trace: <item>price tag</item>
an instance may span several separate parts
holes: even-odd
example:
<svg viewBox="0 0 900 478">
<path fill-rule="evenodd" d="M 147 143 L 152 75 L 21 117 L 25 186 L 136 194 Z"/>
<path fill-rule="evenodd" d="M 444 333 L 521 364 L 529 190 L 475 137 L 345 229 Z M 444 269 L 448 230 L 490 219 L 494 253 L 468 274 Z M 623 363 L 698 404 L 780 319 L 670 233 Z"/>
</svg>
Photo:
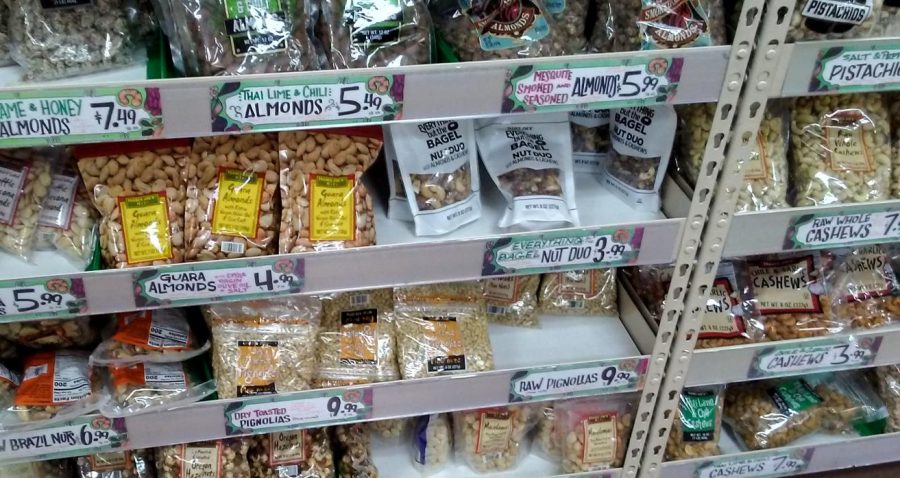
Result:
<svg viewBox="0 0 900 478">
<path fill-rule="evenodd" d="M 116 448 L 125 444 L 127 437 L 124 418 L 111 419 L 97 416 L 98 417 L 85 417 L 52 427 L 28 431 L 0 433 L 0 463 L 10 463 L 28 460 L 58 458 L 96 453 Z"/>
<path fill-rule="evenodd" d="M 890 242 L 900 240 L 900 211 L 851 212 L 824 215 L 816 214 L 805 214 L 792 219 L 785 241 L 784 249 L 815 249 L 833 247 L 848 247 L 866 244 Z"/>
<path fill-rule="evenodd" d="M 370 419 L 373 412 L 373 391 L 368 388 L 341 389 L 303 392 L 282 396 L 258 397 L 228 404 L 225 409 L 225 421 L 227 436 L 237 435 L 265 433 L 301 428 L 314 427 Z"/>
<path fill-rule="evenodd" d="M 528 65 L 512 68 L 508 73 L 502 108 L 503 113 L 534 111 L 538 112 L 568 110 L 574 105 L 584 109 L 593 109 L 656 104 L 665 103 L 670 95 L 674 95 L 684 61 L 681 57 L 667 58 L 663 57 L 639 58 L 597 60 L 536 66 Z"/>
<path fill-rule="evenodd" d="M 164 128 L 159 88 L 95 88 L 84 90 L 72 89 L 50 90 L 37 90 L 9 93 L 0 93 L 0 148 L 109 140 L 125 140 L 159 136 Z"/>
<path fill-rule="evenodd" d="M 56 278 L 52 279 L 30 279 L 0 282 L 0 322 L 12 320 L 80 315 L 87 313 L 88 309 L 83 280 L 79 278 Z"/>
<path fill-rule="evenodd" d="M 522 402 L 539 398 L 544 399 L 551 397 L 555 398 L 616 393 L 639 389 L 646 373 L 648 362 L 648 358 L 633 358 L 610 361 L 603 361 L 586 364 L 551 366 L 519 371 L 514 374 L 511 380 L 509 402 Z"/>
<path fill-rule="evenodd" d="M 749 458 L 725 458 L 708 461 L 700 462 L 695 471 L 694 476 L 698 478 L 717 478 L 728 477 L 732 478 L 773 477 L 797 474 L 805 471 L 813 456 L 814 448 L 805 449 L 758 453 Z"/>
<path fill-rule="evenodd" d="M 865 46 L 836 46 L 820 49 L 809 87 L 809 92 L 859 92 L 900 88 L 900 45 L 869 45 Z"/>
<path fill-rule="evenodd" d="M 551 232 L 538 235 L 519 235 L 485 242 L 482 276 L 501 275 L 516 273 L 528 273 L 532 274 L 553 271 L 610 267 L 633 264 L 637 259 L 643 236 L 643 227 L 622 229 L 593 229 L 587 230 Z"/>
<path fill-rule="evenodd" d="M 134 274 L 134 291 L 137 308 L 204 303 L 220 300 L 240 300 L 268 297 L 279 294 L 296 294 L 302 291 L 304 283 L 304 260 L 298 258 L 271 257 L 249 260 L 233 261 L 226 263 L 204 262 L 191 265 L 169 266 L 163 269 L 149 269 Z"/>
<path fill-rule="evenodd" d="M 211 89 L 212 101 L 212 132 L 281 130 L 306 126 L 388 121 L 401 118 L 404 87 L 404 75 L 371 76 L 365 75 L 303 80 L 235 81 L 222 83 Z"/>
<path fill-rule="evenodd" d="M 778 345 L 764 348 L 755 353 L 747 378 L 755 378 L 778 375 L 791 374 L 809 371 L 822 371 L 834 369 L 865 366 L 873 362 L 878 352 L 883 337 L 877 337 L 866 337 L 858 339 L 854 337 L 827 339 L 804 343 L 803 345 Z"/>
</svg>

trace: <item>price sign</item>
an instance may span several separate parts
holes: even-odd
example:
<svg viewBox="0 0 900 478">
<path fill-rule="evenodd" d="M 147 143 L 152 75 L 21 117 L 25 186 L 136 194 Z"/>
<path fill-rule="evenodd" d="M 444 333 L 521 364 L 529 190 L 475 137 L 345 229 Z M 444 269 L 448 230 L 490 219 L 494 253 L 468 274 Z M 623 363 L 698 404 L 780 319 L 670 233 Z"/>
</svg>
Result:
<svg viewBox="0 0 900 478">
<path fill-rule="evenodd" d="M 96 453 L 116 448 L 125 444 L 127 438 L 124 418 L 112 419 L 99 417 L 85 417 L 55 426 L 36 430 L 5 432 L 0 435 L 0 463 L 8 463 L 28 460 L 58 458 Z"/>
<path fill-rule="evenodd" d="M 516 273 L 541 273 L 541 272 L 618 266 L 632 264 L 637 260 L 643 236 L 643 227 L 617 229 L 612 228 L 553 232 L 536 235 L 520 235 L 487 241 L 484 254 L 482 276 L 501 275 Z"/>
<path fill-rule="evenodd" d="M 809 449 L 789 450 L 774 452 L 755 453 L 751 458 L 723 458 L 699 463 L 693 475 L 698 478 L 716 478 L 729 477 L 733 478 L 772 477 L 792 475 L 805 471 L 813 456 L 814 448 Z"/>
<path fill-rule="evenodd" d="M 175 305 L 186 305 L 221 300 L 238 300 L 268 297 L 279 294 L 295 294 L 302 291 L 304 283 L 304 263 L 302 259 L 270 257 L 226 263 L 208 262 L 140 271 L 134 274 L 134 290 L 137 307 L 153 307 Z"/>
<path fill-rule="evenodd" d="M 824 215 L 816 214 L 805 214 L 792 219 L 785 241 L 784 249 L 815 249 L 833 247 L 846 247 L 866 244 L 891 242 L 900 240 L 900 211 L 850 212 Z"/>
<path fill-rule="evenodd" d="M 878 44 L 863 46 L 836 46 L 820 49 L 809 87 L 809 92 L 859 92 L 900 88 L 900 44 Z"/>
<path fill-rule="evenodd" d="M 508 73 L 502 108 L 503 113 L 534 111 L 543 112 L 547 111 L 570 110 L 574 106 L 585 109 L 611 108 L 665 103 L 670 95 L 674 95 L 679 80 L 684 59 L 680 57 L 636 57 L 638 58 L 597 60 L 536 66 L 528 65 L 512 68 Z"/>
<path fill-rule="evenodd" d="M 870 364 L 876 357 L 882 341 L 882 336 L 857 338 L 853 337 L 828 339 L 807 342 L 802 345 L 778 345 L 764 348 L 755 353 L 747 378 L 755 378 L 811 371 L 823 371 L 827 370 L 862 366 Z"/>
<path fill-rule="evenodd" d="M 108 140 L 124 140 L 158 136 L 163 132 L 163 116 L 159 88 L 95 88 L 86 90 L 70 89 L 38 90 L 10 93 L 0 93 L 0 147 L 12 147 Z"/>
<path fill-rule="evenodd" d="M 8 319 L 13 320 L 80 315 L 87 313 L 88 307 L 82 278 L 55 278 L 53 279 L 30 279 L 0 282 L 0 323 Z"/>
<path fill-rule="evenodd" d="M 632 358 L 619 360 L 595 362 L 583 364 L 542 367 L 515 372 L 511 380 L 510 387 L 509 402 L 519 402 L 552 397 L 559 398 L 586 395 L 598 395 L 639 389 L 646 373 L 648 362 L 648 358 Z"/>
<path fill-rule="evenodd" d="M 212 132 L 223 132 L 278 130 L 317 125 L 376 122 L 400 119 L 402 110 L 404 86 L 404 75 L 371 76 L 363 75 L 304 80 L 231 81 L 222 83 L 211 89 L 212 101 Z"/>
<path fill-rule="evenodd" d="M 225 409 L 225 418 L 226 434 L 230 436 L 235 435 L 267 433 L 302 428 L 314 427 L 370 419 L 373 412 L 373 393 L 370 388 L 356 388 L 302 392 L 284 396 L 258 397 L 228 404 Z"/>
</svg>

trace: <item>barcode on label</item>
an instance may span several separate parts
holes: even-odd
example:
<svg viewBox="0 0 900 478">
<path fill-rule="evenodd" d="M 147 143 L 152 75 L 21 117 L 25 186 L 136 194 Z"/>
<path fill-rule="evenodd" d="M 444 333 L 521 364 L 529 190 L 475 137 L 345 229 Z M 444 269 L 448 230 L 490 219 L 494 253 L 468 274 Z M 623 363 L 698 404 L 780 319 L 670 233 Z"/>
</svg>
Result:
<svg viewBox="0 0 900 478">
<path fill-rule="evenodd" d="M 294 464 L 295 465 L 279 465 L 277 468 L 278 478 L 301 478 L 300 471 L 298 465 Z"/>
<path fill-rule="evenodd" d="M 29 380 L 37 377 L 44 374 L 48 373 L 49 370 L 48 365 L 44 364 L 43 365 L 35 366 L 30 367 L 25 370 L 23 380 Z"/>
<path fill-rule="evenodd" d="M 243 254 L 245 247 L 243 243 L 226 241 L 222 241 L 220 245 L 221 251 L 225 253 L 232 253 Z"/>
<path fill-rule="evenodd" d="M 499 315 L 508 313 L 508 307 L 504 306 L 490 305 L 487 307 L 487 311 L 489 315 Z"/>
<path fill-rule="evenodd" d="M 584 300 L 572 300 L 568 301 L 568 308 L 579 309 L 583 309 L 585 305 L 585 304 Z"/>
<path fill-rule="evenodd" d="M 369 294 L 361 293 L 363 294 L 353 294 L 351 297 L 351 304 L 354 306 L 361 306 L 368 305 L 370 301 L 370 297 Z"/>
</svg>

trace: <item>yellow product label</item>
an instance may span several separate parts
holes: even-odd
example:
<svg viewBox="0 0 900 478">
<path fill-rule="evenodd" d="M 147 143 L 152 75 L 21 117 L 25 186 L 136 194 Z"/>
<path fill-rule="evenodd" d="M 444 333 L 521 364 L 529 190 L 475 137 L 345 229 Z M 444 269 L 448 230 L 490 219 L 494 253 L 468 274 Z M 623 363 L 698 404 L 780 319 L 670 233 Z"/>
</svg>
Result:
<svg viewBox="0 0 900 478">
<path fill-rule="evenodd" d="M 617 444 L 616 427 L 616 414 L 608 414 L 588 418 L 583 421 L 584 445 L 584 449 L 582 459 L 583 464 L 607 463 L 612 464 L 615 460 Z"/>
<path fill-rule="evenodd" d="M 362 309 L 351 311 L 345 311 L 341 313 L 340 352 L 340 361 L 342 365 L 377 364 L 377 309 Z"/>
<path fill-rule="evenodd" d="M 296 431 L 272 433 L 270 436 L 270 465 L 279 465 L 292 464 L 305 461 L 306 457 L 305 445 L 306 433 L 302 430 Z"/>
<path fill-rule="evenodd" d="M 180 478 L 220 478 L 221 446 L 195 446 L 181 445 L 183 448 Z"/>
<path fill-rule="evenodd" d="M 485 297 L 493 302 L 508 303 L 514 302 L 517 295 L 517 291 L 521 278 L 517 277 L 504 277 L 488 279 L 485 284 Z"/>
<path fill-rule="evenodd" d="M 428 372 L 452 371 L 466 370 L 466 364 L 463 337 L 456 317 L 446 316 L 429 316 L 422 318 L 429 323 L 431 343 L 427 365 Z"/>
<path fill-rule="evenodd" d="M 355 210 L 356 202 L 355 187 L 356 183 L 355 176 L 342 176 L 338 177 L 310 174 L 309 178 L 310 228 L 310 239 L 314 241 L 324 241 L 328 240 L 349 241 L 355 240 L 356 232 L 356 217 Z"/>
<path fill-rule="evenodd" d="M 822 123 L 824 131 L 824 145 L 830 157 L 831 169 L 836 170 L 844 170 L 864 172 L 871 172 L 875 170 L 870 146 L 867 142 L 866 129 L 871 128 L 871 124 L 862 112 L 857 110 L 846 110 L 825 118 Z"/>
<path fill-rule="evenodd" d="M 168 217 L 167 199 L 164 192 L 135 196 L 119 197 L 118 202 L 120 209 L 125 240 L 127 262 L 131 264 L 170 259 L 172 255 Z"/>
<path fill-rule="evenodd" d="M 744 171 L 744 179 L 761 180 L 768 178 L 766 143 L 766 135 L 761 131 L 757 133 L 756 142 L 756 147 L 754 151 L 745 162 L 743 167 Z"/>
<path fill-rule="evenodd" d="M 96 472 L 105 471 L 123 471 L 127 469 L 127 464 L 130 459 L 130 451 L 122 451 L 120 452 L 114 452 L 100 453 L 88 456 L 92 471 Z"/>
<path fill-rule="evenodd" d="M 238 341 L 238 349 L 236 369 L 238 390 L 237 396 L 246 396 L 270 394 L 278 393 L 275 386 L 278 366 L 277 361 L 278 341 Z"/>
<path fill-rule="evenodd" d="M 476 446 L 476 453 L 503 452 L 509 449 L 512 427 L 512 418 L 510 411 L 494 411 L 492 412 L 481 412 L 479 419 L 479 428 Z"/>
<path fill-rule="evenodd" d="M 212 223 L 212 234 L 225 234 L 250 238 L 255 238 L 257 233 L 261 200 L 265 182 L 265 174 L 233 169 L 221 168 L 219 172 L 217 198 L 215 204 Z"/>
</svg>

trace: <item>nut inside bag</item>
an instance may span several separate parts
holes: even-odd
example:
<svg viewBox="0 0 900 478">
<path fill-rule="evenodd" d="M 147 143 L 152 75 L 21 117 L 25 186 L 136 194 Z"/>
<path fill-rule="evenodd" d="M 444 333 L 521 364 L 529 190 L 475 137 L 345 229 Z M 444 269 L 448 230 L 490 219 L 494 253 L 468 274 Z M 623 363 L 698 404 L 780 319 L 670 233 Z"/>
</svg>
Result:
<svg viewBox="0 0 900 478">
<path fill-rule="evenodd" d="M 16 256 L 27 262 L 30 258 L 41 213 L 41 207 L 50 190 L 54 165 L 53 157 L 40 150 L 25 149 L 0 152 L 0 193 L 5 198 L 0 204 L 0 250 Z"/>
<path fill-rule="evenodd" d="M 562 470 L 566 473 L 580 473 L 622 467 L 627 450 L 627 445 L 634 419 L 636 397 L 593 397 L 557 402 L 554 408 L 555 419 L 557 420 L 556 439 L 561 447 Z"/>
<path fill-rule="evenodd" d="M 601 173 L 609 152 L 610 130 L 610 110 L 585 110 L 569 112 L 569 117 L 571 132 L 574 164 L 573 168 L 576 173 L 585 172 L 595 174 Z"/>
<path fill-rule="evenodd" d="M 613 29 L 613 47 L 615 51 L 626 51 L 694 47 L 726 44 L 724 10 L 721 2 L 702 0 L 689 0 L 681 2 L 671 2 L 655 0 L 610 1 Z"/>
<path fill-rule="evenodd" d="M 499 227 L 546 228 L 556 225 L 579 225 L 579 220 L 575 200 L 571 134 L 569 128 L 568 115 L 561 113 L 505 117 L 477 121 L 476 136 L 478 150 L 485 167 L 509 204 L 499 222 Z"/>
<path fill-rule="evenodd" d="M 12 342 L 31 349 L 56 349 L 70 347 L 79 347 L 92 346 L 97 338 L 96 328 L 92 327 L 90 317 L 78 317 L 67 319 L 52 319 L 23 322 L 12 322 L 0 325 L 0 336 Z"/>
<path fill-rule="evenodd" d="M 42 204 L 34 246 L 36 250 L 57 250 L 83 269 L 90 263 L 98 237 L 99 215 L 90 200 L 78 172 L 72 168 L 66 168 L 53 174 L 48 193 Z"/>
<path fill-rule="evenodd" d="M 113 451 L 78 457 L 75 464 L 77 469 L 76 478 L 157 478 L 152 449 L 133 450 Z"/>
<path fill-rule="evenodd" d="M 329 435 L 324 428 L 306 429 L 250 436 L 251 444 L 247 455 L 251 471 L 251 476 L 255 478 L 333 478 L 335 470 Z"/>
<path fill-rule="evenodd" d="M 746 313 L 741 298 L 733 265 L 727 262 L 721 262 L 710 290 L 696 344 L 696 348 L 709 348 L 743 344 L 751 341 L 752 337 L 749 333 L 745 317 Z"/>
<path fill-rule="evenodd" d="M 594 316 L 613 315 L 617 314 L 617 289 L 615 269 L 589 269 L 543 274 L 538 300 L 540 312 L 553 315 L 585 315 Z"/>
<path fill-rule="evenodd" d="M 851 328 L 872 328 L 892 323 L 900 319 L 900 289 L 888 247 L 880 245 L 873 245 L 858 248 L 833 250 L 823 254 L 829 263 L 826 267 L 828 271 L 826 279 L 833 312 L 839 318 L 848 322 Z"/>
<path fill-rule="evenodd" d="M 4 409 L 8 407 L 13 403 L 17 389 L 20 384 L 20 378 L 18 374 L 12 371 L 0 362 L 0 406 Z"/>
<path fill-rule="evenodd" d="M 378 478 L 378 472 L 371 455 L 370 446 L 369 423 L 357 423 L 350 425 L 341 425 L 334 427 L 334 441 L 337 451 L 336 455 L 340 457 L 338 463 L 338 476 L 344 476 L 358 478 Z"/>
<path fill-rule="evenodd" d="M 123 367 L 143 362 L 178 362 L 198 356 L 210 348 L 209 342 L 200 343 L 189 322 L 184 309 L 161 309 L 116 314 L 116 332 L 96 348 L 90 357 L 92 365 Z"/>
<path fill-rule="evenodd" d="M 679 400 L 679 405 L 666 447 L 666 460 L 686 459 L 718 455 L 720 451 L 718 443 L 721 431 L 724 403 L 724 386 L 683 390 Z"/>
<path fill-rule="evenodd" d="M 538 407 L 534 438 L 536 447 L 535 453 L 548 461 L 558 462 L 560 459 L 560 445 L 557 441 L 556 430 L 555 404 L 551 401 Z"/>
<path fill-rule="evenodd" d="M 609 157 L 603 173 L 603 183 L 627 202 L 642 210 L 657 211 L 660 206 L 659 193 L 671 155 L 677 123 L 677 117 L 673 106 L 636 107 L 612 110 Z"/>
<path fill-rule="evenodd" d="M 815 391 L 823 398 L 824 410 L 822 416 L 821 426 L 825 432 L 867 436 L 882 434 L 886 428 L 888 416 L 888 409 L 867 379 L 858 371 L 843 371 L 833 373 L 817 374 L 806 377 L 807 381 L 815 387 Z"/>
<path fill-rule="evenodd" d="M 534 423 L 533 408 L 526 406 L 508 406 L 453 412 L 454 433 L 456 456 L 474 470 L 481 473 L 488 473 L 514 469 L 528 453 L 529 441 L 528 435 Z"/>
<path fill-rule="evenodd" d="M 58 460 L 36 461 L 7 465 L 0 465 L 0 478 L 71 478 L 72 474 L 71 465 L 71 461 L 67 459 L 62 459 Z"/>
<path fill-rule="evenodd" d="M 484 280 L 484 287 L 483 298 L 488 319 L 492 322 L 505 325 L 528 327 L 538 327 L 537 306 L 537 296 L 541 275 L 534 275 L 491 278 Z"/>
<path fill-rule="evenodd" d="M 281 198 L 283 210 L 279 240 L 279 253 L 293 253 L 314 250 L 328 250 L 375 245 L 375 231 L 373 201 L 361 179 L 364 173 L 378 157 L 383 143 L 381 127 L 356 127 L 279 133 Z"/>
<path fill-rule="evenodd" d="M 888 365 L 874 368 L 874 380 L 877 385 L 877 391 L 880 397 L 887 406 L 888 414 L 888 420 L 886 430 L 887 433 L 900 431 L 900 365 Z"/>
<path fill-rule="evenodd" d="M 725 420 L 745 448 L 752 450 L 774 448 L 786 445 L 801 437 L 820 430 L 822 417 L 825 410 L 824 400 L 806 380 L 798 378 L 783 380 L 754 382 L 729 386 L 726 394 L 724 414 Z"/>
<path fill-rule="evenodd" d="M 442 471 L 450 461 L 450 455 L 453 439 L 451 432 L 449 414 L 433 414 L 413 418 L 412 434 L 410 438 L 413 466 L 425 476 L 431 475 Z"/>
<path fill-rule="evenodd" d="M 858 38 L 867 37 L 877 25 L 878 20 L 882 7 L 882 0 L 855 1 L 851 0 L 831 0 L 827 2 L 822 2 L 814 0 L 797 0 L 788 32 L 787 41 L 794 42 L 809 40 L 816 40 Z"/>
<path fill-rule="evenodd" d="M 214 477 L 235 478 L 251 478 L 251 470 L 247 457 L 251 438 L 233 438 L 221 440 L 189 443 L 155 448 L 157 478 L 189 478 L 210 476 Z"/>
<path fill-rule="evenodd" d="M 421 123 L 396 124 L 388 127 L 390 160 L 396 159 L 403 186 L 413 218 L 416 234 L 420 236 L 446 234 L 478 219 L 481 214 L 480 186 L 473 120 L 449 120 Z"/>
<path fill-rule="evenodd" d="M 200 359 L 173 363 L 160 363 L 146 362 L 124 367 L 110 367 L 108 370 L 111 399 L 99 409 L 106 417 L 123 417 L 169 409 L 199 401 L 216 391 L 216 385 L 207 372 L 204 364 Z"/>
</svg>

